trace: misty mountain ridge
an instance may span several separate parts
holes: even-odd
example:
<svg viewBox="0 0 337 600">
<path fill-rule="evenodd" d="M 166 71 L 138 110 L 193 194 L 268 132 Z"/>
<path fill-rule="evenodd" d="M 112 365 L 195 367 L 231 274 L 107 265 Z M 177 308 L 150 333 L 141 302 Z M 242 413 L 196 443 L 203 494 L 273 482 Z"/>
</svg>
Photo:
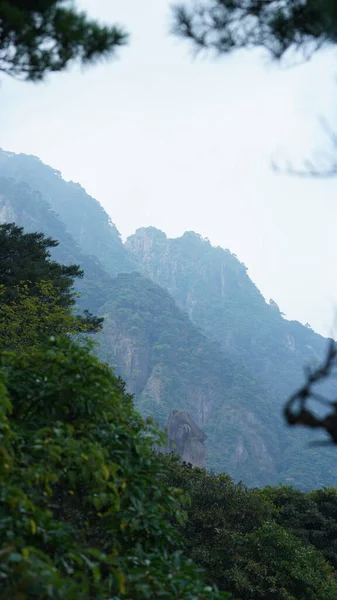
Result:
<svg viewBox="0 0 337 600">
<path fill-rule="evenodd" d="M 192 321 L 205 332 L 210 339 L 221 344 L 222 348 L 243 362 L 250 370 L 273 388 L 276 393 L 285 396 L 292 392 L 296 386 L 303 382 L 303 366 L 316 363 L 321 359 L 326 347 L 326 338 L 298 322 L 285 319 L 275 301 L 272 300 L 268 303 L 248 275 L 246 265 L 227 249 L 212 246 L 208 239 L 194 232 L 186 232 L 181 237 L 170 239 L 161 231 L 153 227 L 139 229 L 126 240 L 126 246 L 137 258 L 147 275 L 171 294 L 180 308 L 186 312 Z M 287 368 L 284 378 L 285 364 Z"/>
<path fill-rule="evenodd" d="M 80 305 L 105 317 L 104 330 L 98 337 L 100 343 L 99 356 L 110 362 L 127 382 L 128 390 L 134 393 L 136 406 L 145 415 L 152 415 L 163 425 L 173 410 L 187 411 L 206 434 L 207 468 L 225 472 L 252 486 L 288 482 L 305 489 L 334 484 L 337 478 L 333 449 L 308 448 L 307 442 L 314 437 L 307 431 L 292 431 L 285 427 L 280 411 L 288 394 L 303 382 L 303 366 L 322 360 L 328 340 L 298 322 L 285 320 L 275 302 L 267 303 L 247 274 L 247 267 L 228 250 L 212 246 L 208 240 L 193 232 L 187 232 L 179 238 L 171 239 L 154 227 L 140 228 L 123 243 L 116 227 L 104 209 L 78 184 L 63 181 L 59 171 L 45 165 L 36 157 L 0 151 L 0 222 L 13 222 L 29 231 L 40 231 L 60 241 L 52 256 L 65 264 L 78 263 L 85 272 L 85 278 L 77 285 L 82 294 Z M 330 383 L 326 392 L 333 394 Z"/>
</svg>

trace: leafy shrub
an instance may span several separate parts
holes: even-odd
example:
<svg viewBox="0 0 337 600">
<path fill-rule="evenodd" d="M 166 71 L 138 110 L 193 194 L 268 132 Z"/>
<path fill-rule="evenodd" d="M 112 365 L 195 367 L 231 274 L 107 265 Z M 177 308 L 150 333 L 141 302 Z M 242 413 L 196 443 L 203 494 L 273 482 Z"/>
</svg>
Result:
<svg viewBox="0 0 337 600">
<path fill-rule="evenodd" d="M 258 490 L 249 489 L 241 484 L 236 484 L 226 475 L 209 474 L 204 470 L 185 464 L 180 464 L 177 458 L 169 455 L 165 458 L 168 468 L 165 478 L 167 484 L 181 488 L 186 495 L 190 497 L 190 502 L 185 505 L 188 518 L 178 526 L 184 538 L 186 554 L 205 570 L 208 581 L 216 583 L 221 590 L 230 592 L 244 600 L 335 600 L 337 596 L 337 585 L 333 577 L 333 571 L 320 552 L 312 545 L 297 538 L 290 529 L 286 529 L 277 523 L 275 509 L 270 500 L 270 490 L 278 488 L 266 488 L 266 494 Z"/>
<path fill-rule="evenodd" d="M 165 469 L 162 459 L 153 453 L 152 446 L 160 438 L 149 422 L 144 422 L 134 410 L 131 398 L 125 391 L 123 382 L 106 366 L 91 355 L 88 347 L 75 345 L 70 339 L 52 339 L 40 349 L 20 353 L 4 353 L 1 358 L 0 383 L 0 598 L 16 600 L 104 600 L 157 598 L 171 600 L 218 599 L 228 597 L 204 583 L 197 568 L 182 556 L 180 538 L 171 521 L 184 518 L 181 508 L 182 493 L 166 485 L 163 480 Z"/>
</svg>

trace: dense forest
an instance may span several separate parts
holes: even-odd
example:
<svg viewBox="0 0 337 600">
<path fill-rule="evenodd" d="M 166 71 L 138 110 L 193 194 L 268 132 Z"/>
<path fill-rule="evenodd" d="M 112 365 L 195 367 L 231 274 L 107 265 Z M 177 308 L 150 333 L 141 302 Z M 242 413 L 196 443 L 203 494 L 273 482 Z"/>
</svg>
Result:
<svg viewBox="0 0 337 600">
<path fill-rule="evenodd" d="M 154 228 L 138 231 L 124 243 L 103 208 L 78 185 L 65 182 L 59 173 L 32 157 L 0 152 L 0 291 L 1 297 L 0 326 L 0 450 L 1 454 L 0 565 L 0 598 L 33 599 L 180 598 L 258 600 L 335 600 L 337 596 L 337 470 L 332 449 L 307 446 L 310 436 L 287 430 L 279 410 L 287 395 L 303 381 L 303 364 L 319 361 L 326 347 L 326 340 L 300 323 L 287 321 L 274 302 L 267 303 L 248 276 L 246 267 L 228 250 L 215 247 L 192 231 L 173 241 Z M 181 431 L 205 432 L 197 442 L 202 445 L 206 436 L 206 470 L 182 461 L 174 445 L 168 453 L 164 428 L 171 416 L 188 415 Z"/>
</svg>

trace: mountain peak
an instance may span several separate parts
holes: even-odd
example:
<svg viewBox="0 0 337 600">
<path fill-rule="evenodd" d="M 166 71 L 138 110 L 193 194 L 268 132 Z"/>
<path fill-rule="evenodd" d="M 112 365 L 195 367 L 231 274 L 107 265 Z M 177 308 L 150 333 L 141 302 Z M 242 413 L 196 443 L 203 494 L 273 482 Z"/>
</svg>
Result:
<svg viewBox="0 0 337 600">
<path fill-rule="evenodd" d="M 135 233 L 127 238 L 139 237 L 157 239 L 166 240 L 167 238 L 166 234 L 161 230 L 153 226 L 146 226 L 148 227 L 143 227 L 136 229 Z"/>
<path fill-rule="evenodd" d="M 114 276 L 119 272 L 126 272 L 137 270 L 136 262 L 123 245 L 120 234 L 102 205 L 95 199 L 91 197 L 79 183 L 65 181 L 62 177 L 61 172 L 45 164 L 37 157 L 31 155 L 10 153 L 0 149 L 0 176 L 27 183 L 31 190 L 38 191 L 64 224 L 68 232 L 79 246 L 82 252 L 91 256 L 95 255 L 100 261 L 110 276 Z"/>
<path fill-rule="evenodd" d="M 181 239 L 186 239 L 204 244 L 211 246 L 209 239 L 207 237 L 203 237 L 201 234 L 196 232 L 192 230 L 187 230 L 189 231 L 185 231 L 181 237 Z"/>
<path fill-rule="evenodd" d="M 167 237 L 165 233 L 158 229 L 152 226 L 147 227 L 138 228 L 135 233 L 128 237 L 125 243 L 125 249 L 132 251 L 136 256 L 141 253 L 141 255 L 146 254 L 154 249 L 154 248 L 165 245 L 167 241 Z"/>
</svg>

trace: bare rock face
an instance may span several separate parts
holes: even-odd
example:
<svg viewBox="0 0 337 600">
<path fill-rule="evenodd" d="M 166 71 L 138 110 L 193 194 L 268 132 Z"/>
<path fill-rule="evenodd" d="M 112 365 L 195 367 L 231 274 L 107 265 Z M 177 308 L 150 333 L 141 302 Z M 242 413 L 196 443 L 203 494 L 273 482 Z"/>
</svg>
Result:
<svg viewBox="0 0 337 600">
<path fill-rule="evenodd" d="M 166 426 L 168 442 L 168 451 L 178 453 L 182 461 L 193 464 L 192 465 L 204 468 L 206 465 L 206 450 L 204 444 L 207 435 L 199 428 L 187 412 L 180 410 L 173 410 L 170 415 Z"/>
</svg>

